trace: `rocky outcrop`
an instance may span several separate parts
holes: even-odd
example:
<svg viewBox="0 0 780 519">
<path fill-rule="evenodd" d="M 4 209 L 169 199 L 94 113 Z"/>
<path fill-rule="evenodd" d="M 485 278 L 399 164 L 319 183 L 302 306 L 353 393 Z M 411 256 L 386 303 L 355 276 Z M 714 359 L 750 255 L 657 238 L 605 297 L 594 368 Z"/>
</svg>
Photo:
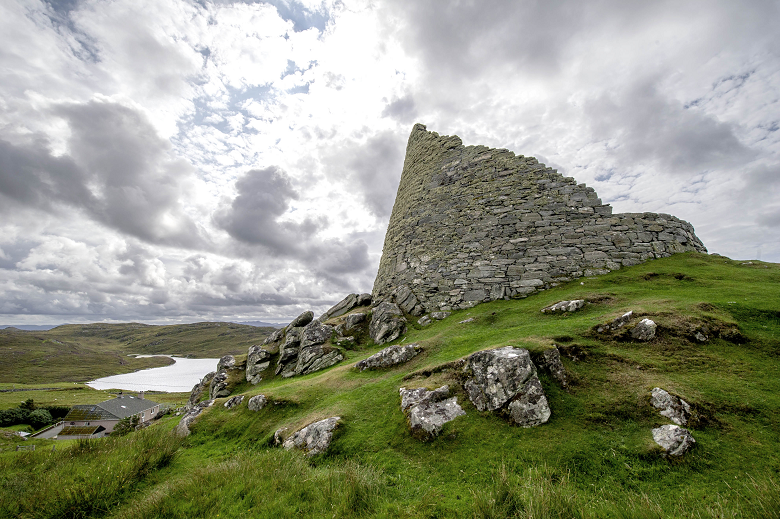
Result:
<svg viewBox="0 0 780 519">
<path fill-rule="evenodd" d="M 397 304 L 385 301 L 381 303 L 373 310 L 372 317 L 369 327 L 370 338 L 377 344 L 383 344 L 395 340 L 406 332 L 406 320 L 400 308 Z"/>
<path fill-rule="evenodd" d="M 359 306 L 367 306 L 371 304 L 372 300 L 371 294 L 350 294 L 341 301 L 324 313 L 319 319 L 321 321 L 325 321 L 342 315 Z"/>
<path fill-rule="evenodd" d="M 236 360 L 234 356 L 230 355 L 222 356 L 218 362 L 217 368 L 217 372 L 226 371 L 235 367 L 236 365 Z"/>
<path fill-rule="evenodd" d="M 298 375 L 307 374 L 333 365 L 343 360 L 344 354 L 337 348 L 325 345 L 334 336 L 334 327 L 323 323 L 319 320 L 312 320 L 302 327 L 287 326 L 285 334 L 280 335 L 277 340 L 279 344 L 279 355 L 275 372 L 286 378 Z M 293 324 L 298 324 L 307 320 L 299 317 Z"/>
<path fill-rule="evenodd" d="M 197 404 L 187 411 L 174 429 L 174 434 L 181 437 L 185 437 L 189 435 L 191 431 L 190 431 L 189 427 L 196 418 L 206 409 L 212 406 L 214 402 L 213 400 L 207 400 Z"/>
<path fill-rule="evenodd" d="M 283 442 L 283 447 L 287 450 L 295 449 L 301 450 L 309 457 L 325 452 L 331 443 L 334 431 L 339 425 L 341 418 L 337 416 L 329 418 L 310 424 L 295 432 Z M 281 430 L 276 432 L 281 434 Z"/>
<path fill-rule="evenodd" d="M 541 310 L 542 313 L 555 313 L 574 312 L 584 307 L 586 302 L 587 301 L 580 299 L 582 300 L 573 300 L 561 301 L 554 304 L 546 307 Z"/>
<path fill-rule="evenodd" d="M 208 394 L 211 382 L 217 372 L 210 372 L 201 379 L 192 389 L 188 402 L 185 407 L 188 411 L 189 410 L 196 406 L 200 401 L 204 393 Z"/>
<path fill-rule="evenodd" d="M 249 410 L 254 411 L 259 411 L 267 404 L 267 400 L 266 395 L 260 394 L 254 396 L 249 399 L 247 406 Z"/>
<path fill-rule="evenodd" d="M 401 346 L 391 346 L 382 350 L 367 358 L 355 364 L 355 367 L 361 371 L 369 369 L 385 369 L 408 361 L 415 357 L 423 348 L 418 344 L 409 344 Z"/>
<path fill-rule="evenodd" d="M 432 439 L 441 432 L 443 425 L 460 416 L 466 414 L 457 402 L 457 396 L 450 397 L 449 386 L 446 385 L 431 391 L 426 388 L 408 389 L 403 387 L 399 389 L 401 400 L 401 409 L 406 415 L 411 432 L 416 437 L 423 440 Z"/>
<path fill-rule="evenodd" d="M 407 313 L 418 317 L 424 313 L 424 309 L 411 289 L 405 285 L 400 285 L 391 294 L 391 298 L 395 301 L 402 310 Z"/>
<path fill-rule="evenodd" d="M 228 373 L 223 371 L 216 373 L 216 374 L 211 381 L 209 389 L 209 397 L 212 401 L 213 399 L 229 396 L 231 391 L 228 386 Z"/>
<path fill-rule="evenodd" d="M 303 327 L 310 323 L 314 318 L 314 313 L 311 311 L 305 311 L 293 320 L 287 327 L 288 331 L 291 328 L 296 328 Z"/>
<path fill-rule="evenodd" d="M 300 349 L 295 367 L 291 375 L 286 374 L 290 372 L 283 371 L 282 376 L 304 375 L 318 371 L 334 365 L 340 362 L 344 359 L 344 355 L 339 349 L 332 347 L 320 345 L 315 345 Z"/>
<path fill-rule="evenodd" d="M 272 355 L 269 351 L 257 345 L 254 345 L 249 348 L 247 357 L 246 380 L 254 385 L 258 383 L 262 380 L 262 373 L 269 369 Z"/>
<path fill-rule="evenodd" d="M 567 388 L 569 384 L 567 374 L 560 357 L 560 352 L 557 347 L 553 347 L 542 352 L 538 359 L 538 367 L 549 373 L 552 378 L 556 380 L 561 387 Z"/>
<path fill-rule="evenodd" d="M 238 395 L 230 398 L 223 404 L 226 409 L 232 409 L 237 406 L 241 404 L 244 399 L 245 395 Z"/>
<path fill-rule="evenodd" d="M 508 416 L 511 422 L 524 427 L 536 426 L 546 422 L 552 414 L 528 350 L 508 346 L 503 348 L 479 351 L 467 357 L 463 370 L 466 379 L 463 386 L 471 401 L 479 411 L 499 411 Z"/>
<path fill-rule="evenodd" d="M 314 320 L 304 327 L 300 336 L 300 348 L 303 349 L 315 345 L 322 344 L 330 340 L 333 334 L 334 330 L 333 326 L 323 324 L 318 320 Z"/>
<path fill-rule="evenodd" d="M 687 425 L 689 419 L 691 414 L 691 407 L 686 401 L 682 400 L 679 396 L 673 395 L 660 388 L 656 387 L 651 390 L 651 405 L 660 411 L 661 415 L 669 419 L 678 425 Z"/>
<path fill-rule="evenodd" d="M 349 315 L 345 318 L 344 326 L 344 330 L 348 332 L 353 329 L 358 325 L 362 323 L 366 320 L 368 314 L 364 312 L 356 312 Z"/>
<path fill-rule="evenodd" d="M 662 425 L 661 427 L 652 429 L 653 440 L 663 449 L 664 455 L 677 457 L 681 456 L 690 450 L 695 445 L 696 441 L 688 430 L 676 425 Z"/>
<path fill-rule="evenodd" d="M 655 322 L 647 318 L 644 318 L 631 330 L 631 335 L 634 339 L 642 341 L 647 341 L 651 340 L 655 337 L 657 326 Z"/>
</svg>

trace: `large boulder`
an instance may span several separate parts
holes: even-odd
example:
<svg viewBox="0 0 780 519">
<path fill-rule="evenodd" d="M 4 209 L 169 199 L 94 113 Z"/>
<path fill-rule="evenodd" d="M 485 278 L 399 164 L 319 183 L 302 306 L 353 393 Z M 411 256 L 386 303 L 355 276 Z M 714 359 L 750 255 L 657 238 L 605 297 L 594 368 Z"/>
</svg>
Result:
<svg viewBox="0 0 780 519">
<path fill-rule="evenodd" d="M 286 329 L 282 328 L 275 331 L 264 340 L 263 345 L 274 343 L 280 341 L 285 335 L 285 330 Z"/>
<path fill-rule="evenodd" d="M 227 372 L 223 371 L 215 374 L 215 375 L 211 381 L 209 389 L 209 399 L 213 400 L 219 398 L 229 396 L 231 391 L 228 386 L 229 378 Z"/>
<path fill-rule="evenodd" d="M 287 327 L 287 329 L 299 327 L 303 327 L 310 323 L 313 319 L 314 315 L 312 311 L 306 311 L 301 314 L 292 321 Z"/>
<path fill-rule="evenodd" d="M 191 431 L 190 431 L 189 427 L 196 417 L 200 415 L 204 410 L 213 405 L 214 401 L 212 400 L 208 400 L 198 403 L 186 412 L 174 430 L 174 434 L 178 436 L 185 437 L 189 435 Z"/>
<path fill-rule="evenodd" d="M 325 312 L 320 318 L 321 321 L 325 321 L 332 318 L 337 317 L 344 314 L 358 306 L 359 294 L 349 294 L 345 298 Z"/>
<path fill-rule="evenodd" d="M 406 320 L 400 308 L 397 304 L 385 301 L 381 303 L 374 309 L 369 327 L 369 332 L 370 336 L 376 344 L 383 344 L 396 339 L 406 332 Z"/>
<path fill-rule="evenodd" d="M 457 397 L 450 397 L 449 387 L 445 385 L 432 391 L 425 388 L 409 389 L 403 387 L 399 389 L 401 400 L 401 409 L 406 414 L 411 432 L 416 437 L 423 440 L 432 439 L 440 433 L 444 424 L 449 422 L 459 416 L 466 415 L 457 402 Z"/>
<path fill-rule="evenodd" d="M 262 373 L 268 369 L 270 365 L 271 353 L 265 349 L 257 345 L 253 345 L 248 350 L 246 374 L 246 380 L 253 384 L 259 383 L 262 379 Z"/>
<path fill-rule="evenodd" d="M 247 406 L 249 410 L 254 411 L 260 411 L 267 403 L 267 398 L 264 394 L 260 394 L 254 396 L 249 399 Z"/>
<path fill-rule="evenodd" d="M 663 425 L 658 428 L 652 429 L 653 440 L 664 450 L 664 454 L 668 456 L 681 456 L 690 450 L 695 445 L 696 441 L 688 430 L 676 425 Z"/>
<path fill-rule="evenodd" d="M 540 425 L 549 419 L 551 412 L 545 395 L 538 379 L 536 367 L 533 363 L 528 350 L 509 346 L 503 348 L 479 351 L 471 355 L 466 359 L 463 371 L 466 379 L 463 386 L 471 401 L 479 411 L 501 411 L 509 416 L 510 420 L 516 424 L 525 427 Z"/>
<path fill-rule="evenodd" d="M 344 355 L 339 349 L 318 344 L 301 349 L 298 355 L 296 365 L 293 372 L 289 375 L 283 372 L 282 376 L 304 375 L 318 371 L 334 365 L 344 359 Z"/>
<path fill-rule="evenodd" d="M 337 416 L 329 418 L 310 424 L 295 432 L 283 442 L 283 447 L 287 450 L 296 449 L 304 451 L 307 457 L 314 456 L 323 452 L 328 448 L 332 440 L 334 430 L 337 428 L 341 418 Z"/>
<path fill-rule="evenodd" d="M 204 391 L 209 392 L 210 384 L 217 372 L 210 372 L 201 379 L 192 389 L 188 402 L 185 407 L 189 410 L 196 406 L 200 401 L 203 395 Z"/>
<path fill-rule="evenodd" d="M 689 404 L 678 396 L 673 395 L 662 389 L 657 387 L 652 389 L 651 394 L 651 405 L 660 411 L 661 415 L 669 419 L 678 425 L 686 425 L 691 413 L 691 408 Z"/>
<path fill-rule="evenodd" d="M 657 326 L 655 322 L 647 318 L 645 318 L 636 325 L 634 327 L 631 331 L 631 336 L 635 339 L 642 341 L 649 341 L 655 337 L 656 331 Z"/>
<path fill-rule="evenodd" d="M 410 360 L 423 350 L 419 344 L 409 344 L 402 346 L 390 346 L 355 364 L 355 367 L 361 371 L 368 369 L 382 369 L 406 362 Z"/>
<path fill-rule="evenodd" d="M 237 406 L 241 404 L 244 399 L 245 395 L 237 395 L 230 398 L 223 404 L 225 408 L 230 409 L 232 409 Z"/>
<path fill-rule="evenodd" d="M 226 355 L 221 357 L 218 363 L 217 368 L 217 372 L 224 371 L 236 367 L 236 360 L 234 356 L 230 355 Z"/>
<path fill-rule="evenodd" d="M 365 321 L 368 315 L 364 312 L 356 312 L 345 317 L 344 330 L 348 331 L 354 328 L 359 324 Z"/>
<path fill-rule="evenodd" d="M 310 346 L 322 344 L 330 340 L 331 336 L 333 335 L 334 329 L 332 326 L 323 324 L 318 320 L 314 320 L 304 327 L 301 333 L 300 340 L 300 348 L 303 349 Z"/>
</svg>

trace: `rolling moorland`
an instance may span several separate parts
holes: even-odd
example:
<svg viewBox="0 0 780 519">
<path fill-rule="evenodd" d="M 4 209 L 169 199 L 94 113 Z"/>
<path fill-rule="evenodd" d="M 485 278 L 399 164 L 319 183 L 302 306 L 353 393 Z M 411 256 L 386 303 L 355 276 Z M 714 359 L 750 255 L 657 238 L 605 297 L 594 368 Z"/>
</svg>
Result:
<svg viewBox="0 0 780 519">
<path fill-rule="evenodd" d="M 347 360 L 327 370 L 291 379 L 268 377 L 257 385 L 240 384 L 232 394 L 265 394 L 271 404 L 254 413 L 244 404 L 228 411 L 221 398 L 191 426 L 192 434 L 182 439 L 170 434 L 179 417 L 169 415 L 150 427 L 123 437 L 67 443 L 33 439 L 23 444 L 38 446 L 34 452 L 0 451 L 0 517 L 363 517 L 731 517 L 780 518 L 780 264 L 735 261 L 716 255 L 688 253 L 648 262 L 594 278 L 584 278 L 520 299 L 484 303 L 422 328 L 411 318 L 409 330 L 396 344 L 419 343 L 425 350 L 409 362 L 387 370 L 358 372 L 352 365 L 382 348 L 367 341 L 346 352 Z M 538 352 L 558 344 L 572 386 L 564 390 L 542 371 L 539 375 L 553 413 L 548 423 L 529 429 L 511 426 L 499 416 L 476 410 L 466 396 L 453 362 L 478 350 L 510 345 Z M 412 438 L 400 407 L 399 387 L 437 387 L 448 383 L 466 414 L 446 424 L 441 434 L 429 443 Z M 669 422 L 650 405 L 650 390 L 659 386 L 684 398 L 693 408 L 691 431 L 697 442 L 692 451 L 677 459 L 663 457 L 649 430 Z M 282 427 L 292 429 L 336 414 L 343 419 L 327 452 L 311 459 L 273 446 L 273 432 Z M 628 335 L 598 333 L 597 327 L 629 311 L 658 323 L 657 337 L 648 342 L 633 341 Z M 159 352 L 139 350 L 155 341 L 121 342 L 117 336 L 83 339 L 97 356 L 101 343 L 133 353 Z M 552 316 L 539 310 L 560 300 L 585 299 L 589 302 L 581 311 Z M 203 357 L 245 352 L 256 339 L 238 345 L 238 338 L 229 351 L 204 348 Z M 67 364 L 53 363 L 47 383 L 66 382 Z M 92 390 L 42 393 L 44 398 Z M 707 329 L 705 342 L 694 335 Z M 3 443 L 22 443 L 8 436 Z"/>
</svg>

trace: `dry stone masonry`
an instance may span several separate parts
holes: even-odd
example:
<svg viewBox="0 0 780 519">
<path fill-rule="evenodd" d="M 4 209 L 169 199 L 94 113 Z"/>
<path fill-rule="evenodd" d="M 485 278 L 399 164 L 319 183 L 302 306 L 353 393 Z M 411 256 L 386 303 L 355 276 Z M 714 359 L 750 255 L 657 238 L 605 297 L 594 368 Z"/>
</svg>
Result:
<svg viewBox="0 0 780 519">
<path fill-rule="evenodd" d="M 643 213 L 612 214 L 611 206 L 603 204 L 594 190 L 539 163 L 535 158 L 516 155 L 511 151 L 480 146 L 464 146 L 458 136 L 441 136 L 416 123 L 409 137 L 401 180 L 385 239 L 383 254 L 372 294 L 375 301 L 395 300 L 409 314 L 470 307 L 479 302 L 525 295 L 578 277 L 601 274 L 650 259 L 687 251 L 707 252 L 690 224 L 667 214 Z"/>
</svg>

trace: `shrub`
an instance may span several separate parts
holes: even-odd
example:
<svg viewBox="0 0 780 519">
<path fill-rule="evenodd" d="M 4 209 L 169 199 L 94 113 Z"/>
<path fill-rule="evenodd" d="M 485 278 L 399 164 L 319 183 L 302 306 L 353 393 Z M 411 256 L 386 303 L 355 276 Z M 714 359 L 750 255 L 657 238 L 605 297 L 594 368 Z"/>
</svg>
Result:
<svg viewBox="0 0 780 519">
<path fill-rule="evenodd" d="M 27 421 L 28 424 L 32 426 L 36 430 L 42 428 L 52 423 L 53 421 L 52 415 L 45 409 L 36 409 L 29 414 Z"/>
</svg>

